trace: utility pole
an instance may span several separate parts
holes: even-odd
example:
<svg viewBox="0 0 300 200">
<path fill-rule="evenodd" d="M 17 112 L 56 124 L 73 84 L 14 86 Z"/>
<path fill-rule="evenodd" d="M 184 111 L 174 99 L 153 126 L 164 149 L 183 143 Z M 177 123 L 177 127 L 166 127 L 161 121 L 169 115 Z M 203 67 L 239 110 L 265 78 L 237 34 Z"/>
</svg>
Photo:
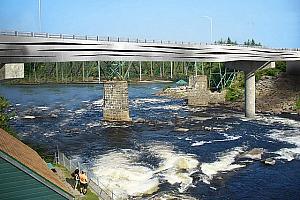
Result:
<svg viewBox="0 0 300 200">
<path fill-rule="evenodd" d="M 41 0 L 38 0 L 38 10 L 39 24 L 39 31 L 42 32 L 41 16 Z"/>
</svg>

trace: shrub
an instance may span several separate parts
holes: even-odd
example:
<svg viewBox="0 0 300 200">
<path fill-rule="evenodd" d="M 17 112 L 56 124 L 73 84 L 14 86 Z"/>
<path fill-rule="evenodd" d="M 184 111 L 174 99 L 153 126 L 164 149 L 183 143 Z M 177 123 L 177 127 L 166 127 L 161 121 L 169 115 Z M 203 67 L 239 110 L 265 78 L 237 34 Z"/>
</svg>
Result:
<svg viewBox="0 0 300 200">
<path fill-rule="evenodd" d="M 0 96 L 0 128 L 5 129 L 3 130 L 9 131 L 9 127 L 8 123 L 10 118 L 9 114 L 7 112 L 8 106 L 9 108 L 9 103 L 4 97 Z"/>
<path fill-rule="evenodd" d="M 232 88 L 228 88 L 226 92 L 225 99 L 228 101 L 235 101 L 239 99 L 242 96 L 243 92 L 242 94 L 242 89 L 234 87 L 230 87 Z"/>
</svg>

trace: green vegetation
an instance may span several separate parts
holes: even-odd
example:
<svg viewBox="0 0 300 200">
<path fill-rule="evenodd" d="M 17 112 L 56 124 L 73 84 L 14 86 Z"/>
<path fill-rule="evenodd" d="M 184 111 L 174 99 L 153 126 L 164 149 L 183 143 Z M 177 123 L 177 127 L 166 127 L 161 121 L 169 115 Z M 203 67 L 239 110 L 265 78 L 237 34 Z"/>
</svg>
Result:
<svg viewBox="0 0 300 200">
<path fill-rule="evenodd" d="M 257 43 L 253 38 L 250 40 L 249 39 L 243 43 L 245 44 L 243 45 L 252 46 L 262 46 L 260 42 Z"/>
<path fill-rule="evenodd" d="M 235 80 L 234 80 L 232 84 L 227 90 L 225 98 L 228 101 L 235 101 L 239 99 L 243 96 L 244 88 L 244 75 L 242 71 L 241 73 L 239 73 Z M 256 81 L 260 80 L 263 76 L 277 76 L 281 73 L 286 71 L 286 62 L 278 61 L 280 62 L 275 62 L 275 68 L 272 68 L 259 70 L 255 73 L 256 79 Z M 300 107 L 300 103 L 299 101 L 299 105 Z"/>
<path fill-rule="evenodd" d="M 222 37 L 219 41 L 215 41 L 215 44 L 223 44 L 236 45 L 238 44 L 237 41 L 232 40 L 229 36 L 227 39 L 223 40 Z M 260 42 L 257 43 L 254 39 L 249 39 L 243 43 L 244 45 L 251 46 L 262 46 Z"/>
<path fill-rule="evenodd" d="M 233 82 L 231 86 L 227 88 L 225 98 L 228 101 L 235 101 L 239 99 L 243 96 L 244 88 L 244 74 L 242 73 L 238 73 L 236 78 Z"/>
<path fill-rule="evenodd" d="M 229 36 L 227 39 L 223 40 L 222 37 L 219 41 L 215 41 L 215 44 L 228 44 L 237 45 L 237 41 L 232 41 Z"/>
<path fill-rule="evenodd" d="M 259 70 L 255 73 L 256 81 L 260 80 L 263 76 L 273 76 L 271 77 L 277 76 L 281 73 L 286 71 L 286 62 L 280 61 L 276 62 L 275 63 L 275 68 L 272 68 Z"/>
<path fill-rule="evenodd" d="M 12 133 L 12 131 L 9 125 L 9 121 L 10 119 L 13 115 L 10 113 L 9 113 L 8 109 L 10 105 L 6 98 L 1 96 L 0 97 L 0 128 L 1 128 L 8 132 Z"/>
<path fill-rule="evenodd" d="M 296 110 L 300 110 L 300 97 L 298 97 L 298 101 L 297 99 L 295 106 Z"/>
</svg>

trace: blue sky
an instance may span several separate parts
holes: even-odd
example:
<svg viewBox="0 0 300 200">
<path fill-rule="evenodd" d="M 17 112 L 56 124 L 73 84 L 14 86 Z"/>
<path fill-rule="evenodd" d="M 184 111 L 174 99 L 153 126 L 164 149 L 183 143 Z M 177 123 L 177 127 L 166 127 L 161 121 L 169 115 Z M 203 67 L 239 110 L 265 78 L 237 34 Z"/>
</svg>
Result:
<svg viewBox="0 0 300 200">
<path fill-rule="evenodd" d="M 228 37 L 241 43 L 246 40 L 253 38 L 265 45 L 271 47 L 300 47 L 300 0 L 41 0 L 42 4 L 42 32 L 88 35 L 115 36 L 169 40 L 173 41 L 210 42 L 210 20 L 201 16 L 210 16 L 213 20 L 213 41 Z M 0 30 L 39 31 L 38 10 L 38 0 L 0 0 Z"/>
</svg>

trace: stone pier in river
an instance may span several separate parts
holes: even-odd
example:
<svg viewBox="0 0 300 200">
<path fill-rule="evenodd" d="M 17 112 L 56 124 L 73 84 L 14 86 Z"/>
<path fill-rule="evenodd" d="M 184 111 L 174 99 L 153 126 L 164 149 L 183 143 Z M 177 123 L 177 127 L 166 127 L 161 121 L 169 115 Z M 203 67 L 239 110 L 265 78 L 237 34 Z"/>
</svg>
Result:
<svg viewBox="0 0 300 200">
<path fill-rule="evenodd" d="M 195 76 L 190 76 L 189 79 L 189 87 L 191 88 L 189 92 L 188 93 L 188 105 L 191 106 L 206 106 L 209 104 L 216 104 L 225 102 L 225 91 L 219 92 L 212 92 L 208 89 L 208 85 L 207 76 L 205 75 L 199 75 Z"/>
<path fill-rule="evenodd" d="M 103 92 L 104 90 L 103 99 L 104 97 L 103 114 L 103 119 L 106 121 L 123 121 L 127 122 L 132 120 L 129 116 L 129 112 L 128 93 L 128 85 L 127 81 L 108 81 L 104 83 L 104 87 Z"/>
</svg>

